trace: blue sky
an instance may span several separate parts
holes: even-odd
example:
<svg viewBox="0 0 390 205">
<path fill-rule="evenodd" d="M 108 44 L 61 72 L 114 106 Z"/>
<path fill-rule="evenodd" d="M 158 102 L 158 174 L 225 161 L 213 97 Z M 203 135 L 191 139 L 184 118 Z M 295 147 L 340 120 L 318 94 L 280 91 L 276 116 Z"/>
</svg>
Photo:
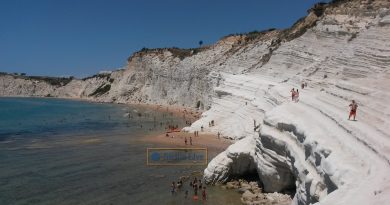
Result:
<svg viewBox="0 0 390 205">
<path fill-rule="evenodd" d="M 307 10 L 319 0 L 242 0 L 238 1 L 226 0 L 22 0 L 0 0 L 0 71 L 7 72 L 24 72 L 30 75 L 68 76 L 84 77 L 96 73 L 101 70 L 110 70 L 124 66 L 128 56 L 144 47 L 152 48 L 161 47 L 179 47 L 184 48 L 197 47 L 200 40 L 207 44 L 211 44 L 227 34 L 253 31 L 271 28 L 286 28 L 290 26 L 297 20 L 307 14 Z"/>
</svg>

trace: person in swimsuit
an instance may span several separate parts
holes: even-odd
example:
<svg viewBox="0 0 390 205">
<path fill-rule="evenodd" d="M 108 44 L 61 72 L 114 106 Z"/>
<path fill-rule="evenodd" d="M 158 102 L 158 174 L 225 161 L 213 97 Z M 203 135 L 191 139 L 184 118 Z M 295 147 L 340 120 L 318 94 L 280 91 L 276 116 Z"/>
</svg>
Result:
<svg viewBox="0 0 390 205">
<path fill-rule="evenodd" d="M 350 120 L 350 119 L 353 115 L 353 119 L 355 122 L 357 108 L 358 106 L 357 104 L 353 99 L 352 102 L 349 106 L 350 108 L 350 112 L 348 120 Z"/>
</svg>

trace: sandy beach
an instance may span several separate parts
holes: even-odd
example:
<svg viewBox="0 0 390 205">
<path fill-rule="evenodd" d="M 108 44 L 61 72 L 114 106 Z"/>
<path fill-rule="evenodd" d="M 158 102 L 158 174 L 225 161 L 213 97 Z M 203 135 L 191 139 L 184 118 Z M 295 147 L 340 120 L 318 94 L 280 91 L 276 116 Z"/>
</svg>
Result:
<svg viewBox="0 0 390 205">
<path fill-rule="evenodd" d="M 153 136 L 147 136 L 143 138 L 144 141 L 159 144 L 166 146 L 178 147 L 185 148 L 183 147 L 194 148 L 208 148 L 209 151 L 216 152 L 221 152 L 225 150 L 228 146 L 232 144 L 232 141 L 222 138 L 218 139 L 217 135 L 212 134 L 208 133 L 199 132 L 199 136 L 194 136 L 194 134 L 181 131 L 182 132 L 176 132 L 170 133 L 168 138 L 165 133 Z M 192 139 L 192 145 L 190 145 L 190 136 Z M 185 138 L 187 138 L 187 146 L 185 143 Z"/>
<path fill-rule="evenodd" d="M 232 144 L 232 141 L 226 139 L 221 136 L 219 139 L 216 134 L 204 132 L 199 132 L 198 136 L 195 136 L 194 133 L 190 133 L 182 131 L 178 132 L 174 132 L 168 133 L 167 137 L 165 132 L 155 135 L 150 136 L 146 136 L 141 140 L 148 142 L 159 144 L 166 146 L 178 147 L 185 148 L 183 147 L 194 148 L 208 148 L 208 150 L 217 153 L 224 151 L 228 146 Z M 182 118 L 186 121 L 188 121 L 192 123 L 200 118 L 201 113 L 195 109 L 188 108 L 176 106 L 157 105 L 147 104 L 142 105 L 143 106 L 153 109 L 153 110 L 167 112 Z M 192 139 L 192 146 L 190 143 L 190 136 Z M 187 146 L 185 143 L 185 138 L 187 138 Z M 180 127 L 178 129 L 180 130 L 184 127 Z"/>
</svg>

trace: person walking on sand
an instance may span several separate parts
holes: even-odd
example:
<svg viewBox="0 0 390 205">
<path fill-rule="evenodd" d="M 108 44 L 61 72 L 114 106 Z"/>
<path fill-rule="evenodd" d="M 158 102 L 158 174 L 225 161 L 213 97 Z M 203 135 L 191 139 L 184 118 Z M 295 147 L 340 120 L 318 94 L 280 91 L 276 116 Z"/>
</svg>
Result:
<svg viewBox="0 0 390 205">
<path fill-rule="evenodd" d="M 192 137 L 190 137 L 190 145 L 192 145 Z"/>
<path fill-rule="evenodd" d="M 184 140 L 185 144 L 186 146 L 187 144 L 187 140 L 186 136 Z"/>
<path fill-rule="evenodd" d="M 350 120 L 350 119 L 353 115 L 353 120 L 356 121 L 355 119 L 356 115 L 357 108 L 358 106 L 357 104 L 353 99 L 352 102 L 349 106 L 350 108 L 350 112 L 348 120 Z"/>
<path fill-rule="evenodd" d="M 217 135 L 218 139 L 220 139 L 220 132 L 218 132 Z"/>
</svg>

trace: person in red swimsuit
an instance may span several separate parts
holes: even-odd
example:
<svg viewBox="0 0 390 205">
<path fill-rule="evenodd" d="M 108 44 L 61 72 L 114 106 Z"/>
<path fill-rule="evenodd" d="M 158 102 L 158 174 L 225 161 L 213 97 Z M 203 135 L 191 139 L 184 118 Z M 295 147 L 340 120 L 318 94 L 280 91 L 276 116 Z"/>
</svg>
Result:
<svg viewBox="0 0 390 205">
<path fill-rule="evenodd" d="M 348 120 L 350 120 L 350 119 L 353 115 L 353 120 L 355 120 L 356 116 L 357 107 L 359 106 L 357 104 L 353 99 L 352 102 L 349 106 L 350 108 L 350 112 Z"/>
</svg>

